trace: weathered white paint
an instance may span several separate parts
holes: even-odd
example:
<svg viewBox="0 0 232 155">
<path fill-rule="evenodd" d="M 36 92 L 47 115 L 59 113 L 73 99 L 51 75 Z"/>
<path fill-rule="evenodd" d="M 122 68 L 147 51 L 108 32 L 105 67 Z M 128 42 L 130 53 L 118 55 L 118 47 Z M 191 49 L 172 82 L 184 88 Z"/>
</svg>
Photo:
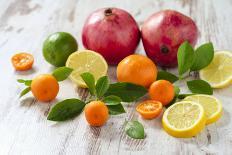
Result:
<svg viewBox="0 0 232 155">
<path fill-rule="evenodd" d="M 112 116 L 105 126 L 98 128 L 89 127 L 86 122 L 83 114 L 70 121 L 62 123 L 54 123 L 46 120 L 46 116 L 50 108 L 50 105 L 39 103 L 29 96 L 21 100 L 18 98 L 18 94 L 24 87 L 16 83 L 16 79 L 21 78 L 31 78 L 38 74 L 50 72 L 53 68 L 43 60 L 41 49 L 44 39 L 51 33 L 58 31 L 66 31 L 72 33 L 78 40 L 80 49 L 83 48 L 81 44 L 81 30 L 85 19 L 89 13 L 98 8 L 111 6 L 118 7 L 128 10 L 135 18 L 140 26 L 146 18 L 154 12 L 164 9 L 174 9 L 190 16 L 196 21 L 200 31 L 200 37 L 197 44 L 202 43 L 210 40 L 214 43 L 215 49 L 231 49 L 232 35 L 231 25 L 232 5 L 232 0 L 223 0 L 219 1 L 215 0 L 206 1 L 176 0 L 171 1 L 151 0 L 120 0 L 98 0 L 94 1 L 90 0 L 12 0 L 2 1 L 0 3 L 0 84 L 1 88 L 0 97 L 0 155 L 11 154 L 41 154 L 108 154 L 205 154 L 232 154 L 232 124 L 231 120 L 232 110 L 232 104 L 230 103 L 232 98 L 231 87 L 219 90 L 215 90 L 215 95 L 223 102 L 224 110 L 223 116 L 217 123 L 207 126 L 205 130 L 195 138 L 187 139 L 180 139 L 174 138 L 166 134 L 162 129 L 161 118 L 149 121 L 141 119 L 135 111 L 135 104 L 126 105 L 127 113 L 119 116 Z M 9 60 L 13 54 L 20 51 L 32 52 L 35 57 L 35 62 L 34 69 L 23 73 L 14 71 Z M 144 140 L 134 140 L 129 138 L 124 134 L 122 126 L 125 120 L 135 120 L 137 119 L 145 125 L 146 137 Z M 60 84 L 60 92 L 57 98 L 52 104 L 63 99 L 75 97 L 84 98 L 88 94 L 83 90 L 75 88 L 68 79 Z M 112 81 L 116 81 L 115 72 L 115 67 L 111 67 L 109 73 Z M 136 52 L 144 54 L 141 43 Z M 184 84 L 180 82 L 183 92 L 187 91 Z"/>
</svg>

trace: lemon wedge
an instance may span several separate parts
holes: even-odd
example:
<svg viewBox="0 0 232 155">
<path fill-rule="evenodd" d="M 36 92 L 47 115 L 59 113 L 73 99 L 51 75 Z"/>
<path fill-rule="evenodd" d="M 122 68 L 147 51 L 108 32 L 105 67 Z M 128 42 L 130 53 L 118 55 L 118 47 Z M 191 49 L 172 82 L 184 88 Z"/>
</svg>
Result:
<svg viewBox="0 0 232 155">
<path fill-rule="evenodd" d="M 85 72 L 89 72 L 94 75 L 95 80 L 97 80 L 101 77 L 107 74 L 108 67 L 107 63 L 103 57 L 99 54 L 93 51 L 87 50 L 83 50 L 72 53 L 70 56 L 69 56 L 66 62 L 66 66 L 71 68 L 74 69 L 70 76 L 70 79 L 76 84 L 80 87 L 86 88 L 87 87 L 85 83 L 82 79 L 80 75 Z"/>
<path fill-rule="evenodd" d="M 193 101 L 198 103 L 202 105 L 205 111 L 206 117 L 206 124 L 210 124 L 216 122 L 222 115 L 222 105 L 220 101 L 216 98 L 214 96 L 208 95 L 191 95 L 193 96 L 189 96 L 184 99 L 186 101 Z"/>
<path fill-rule="evenodd" d="M 222 88 L 227 86 L 231 84 L 232 78 L 232 52 L 226 51 L 219 51 L 214 54 L 214 57 L 211 63 L 205 68 L 201 70 L 200 71 L 200 77 L 201 79 L 206 81 L 214 88 Z"/>
<path fill-rule="evenodd" d="M 167 109 L 164 113 L 162 120 L 163 127 L 166 132 L 171 135 L 175 137 L 184 138 L 189 138 L 194 136 L 198 134 L 205 126 L 206 118 L 204 109 L 202 105 L 198 103 L 190 101 L 182 101 L 174 104 Z"/>
</svg>

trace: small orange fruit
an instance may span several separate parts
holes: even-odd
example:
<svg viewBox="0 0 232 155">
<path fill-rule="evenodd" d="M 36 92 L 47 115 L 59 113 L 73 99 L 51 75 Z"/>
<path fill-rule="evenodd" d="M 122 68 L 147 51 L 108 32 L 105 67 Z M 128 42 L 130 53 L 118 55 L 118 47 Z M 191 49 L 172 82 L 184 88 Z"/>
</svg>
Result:
<svg viewBox="0 0 232 155">
<path fill-rule="evenodd" d="M 92 126 L 101 126 L 105 124 L 108 119 L 109 115 L 109 112 L 107 107 L 103 102 L 99 101 L 93 101 L 89 103 L 85 106 L 85 117 L 88 123 Z"/>
<path fill-rule="evenodd" d="M 159 101 L 164 105 L 166 105 L 170 103 L 173 99 L 175 95 L 174 88 L 174 86 L 169 81 L 165 80 L 159 80 L 154 82 L 153 82 L 150 87 L 149 90 L 149 94 L 151 99 L 154 100 Z"/>
<path fill-rule="evenodd" d="M 123 82 L 130 82 L 136 84 L 141 85 L 145 87 L 149 87 L 151 83 L 155 81 L 157 76 L 157 70 L 156 66 L 152 60 L 147 57 L 141 55 L 137 55 L 136 54 L 125 57 L 118 65 L 117 68 L 117 75 L 118 81 Z"/>
<path fill-rule="evenodd" d="M 36 99 L 40 100 L 38 101 L 47 102 L 53 100 L 57 95 L 59 91 L 59 85 L 57 81 L 52 75 L 47 74 L 43 74 L 38 76 L 34 79 L 33 80 L 31 84 L 31 89 L 32 93 Z"/>
<path fill-rule="evenodd" d="M 11 61 L 15 69 L 19 71 L 23 71 L 31 69 L 34 61 L 34 59 L 32 55 L 28 53 L 17 53 L 19 54 L 15 54 L 11 59 Z"/>
<path fill-rule="evenodd" d="M 161 102 L 153 100 L 148 100 L 141 102 L 136 108 L 137 112 L 139 112 L 141 116 L 145 119 L 152 119 L 158 117 L 162 111 L 162 107 L 163 107 Z"/>
</svg>

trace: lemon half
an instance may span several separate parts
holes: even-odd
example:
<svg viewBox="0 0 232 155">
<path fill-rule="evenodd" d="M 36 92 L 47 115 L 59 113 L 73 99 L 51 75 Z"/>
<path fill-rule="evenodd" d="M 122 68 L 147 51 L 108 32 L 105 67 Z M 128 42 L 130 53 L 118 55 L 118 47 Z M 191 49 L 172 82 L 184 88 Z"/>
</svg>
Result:
<svg viewBox="0 0 232 155">
<path fill-rule="evenodd" d="M 205 114 L 205 112 L 202 105 L 198 103 L 190 101 L 182 101 L 174 104 L 167 109 L 164 113 L 162 121 L 163 127 L 166 132 L 171 135 L 175 137 L 184 138 L 189 138 L 194 136 L 198 134 L 205 126 L 206 119 Z"/>
<path fill-rule="evenodd" d="M 69 56 L 66 62 L 66 66 L 71 68 L 74 69 L 70 76 L 70 79 L 76 84 L 80 87 L 84 87 L 85 88 L 87 87 L 85 83 L 82 79 L 80 75 L 85 72 L 89 72 L 94 75 L 95 81 L 99 79 L 101 77 L 107 74 L 108 67 L 107 63 L 103 57 L 99 54 L 93 51 L 87 50 L 82 50 L 73 53 Z"/>
<path fill-rule="evenodd" d="M 231 84 L 232 78 L 232 52 L 226 51 L 219 51 L 214 54 L 214 57 L 211 63 L 205 68 L 201 70 L 200 71 L 200 77 L 201 79 L 206 81 L 214 88 L 222 88 L 227 86 Z"/>
<path fill-rule="evenodd" d="M 220 101 L 216 98 L 214 96 L 208 95 L 191 95 L 193 96 L 189 96 L 184 99 L 186 101 L 193 101 L 198 103 L 202 105 L 205 111 L 206 117 L 207 121 L 206 119 L 206 124 L 214 123 L 215 122 L 221 117 L 222 113 L 222 105 Z"/>
</svg>

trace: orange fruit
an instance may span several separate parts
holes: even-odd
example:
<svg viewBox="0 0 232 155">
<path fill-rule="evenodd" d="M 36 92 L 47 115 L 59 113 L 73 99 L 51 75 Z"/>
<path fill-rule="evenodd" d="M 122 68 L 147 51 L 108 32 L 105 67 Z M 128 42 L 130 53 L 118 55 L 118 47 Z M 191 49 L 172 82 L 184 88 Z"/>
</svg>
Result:
<svg viewBox="0 0 232 155">
<path fill-rule="evenodd" d="M 109 112 L 107 107 L 103 102 L 99 101 L 93 101 L 89 103 L 85 106 L 85 108 L 84 113 L 85 111 L 85 117 L 88 123 L 92 126 L 101 126 L 105 124 L 108 119 L 109 115 Z"/>
<path fill-rule="evenodd" d="M 149 90 L 149 94 L 151 99 L 154 100 L 159 101 L 164 105 L 166 105 L 170 103 L 173 99 L 175 95 L 174 88 L 174 86 L 169 81 L 165 80 L 159 80 L 154 82 L 153 82 L 150 87 Z"/>
<path fill-rule="evenodd" d="M 139 112 L 141 116 L 145 119 L 152 119 L 158 117 L 162 111 L 162 107 L 163 107 L 161 102 L 153 100 L 148 100 L 141 102 L 136 108 L 137 112 Z"/>
<path fill-rule="evenodd" d="M 34 61 L 34 59 L 32 55 L 28 53 L 17 53 L 19 54 L 15 54 L 11 59 L 12 64 L 16 70 L 21 71 L 23 71 L 31 69 Z"/>
<path fill-rule="evenodd" d="M 43 102 L 47 102 L 53 100 L 57 95 L 59 91 L 59 85 L 57 81 L 52 75 L 47 74 L 43 74 L 38 76 L 34 79 L 33 80 L 31 84 L 31 89 L 32 93 L 36 99 Z"/>
<path fill-rule="evenodd" d="M 149 87 L 151 83 L 155 81 L 157 77 L 157 70 L 156 66 L 152 60 L 144 56 L 140 55 L 134 55 L 136 54 L 125 57 L 118 65 L 117 68 L 117 75 L 118 81 L 123 82 L 128 82 L 144 86 L 145 87 Z"/>
</svg>

